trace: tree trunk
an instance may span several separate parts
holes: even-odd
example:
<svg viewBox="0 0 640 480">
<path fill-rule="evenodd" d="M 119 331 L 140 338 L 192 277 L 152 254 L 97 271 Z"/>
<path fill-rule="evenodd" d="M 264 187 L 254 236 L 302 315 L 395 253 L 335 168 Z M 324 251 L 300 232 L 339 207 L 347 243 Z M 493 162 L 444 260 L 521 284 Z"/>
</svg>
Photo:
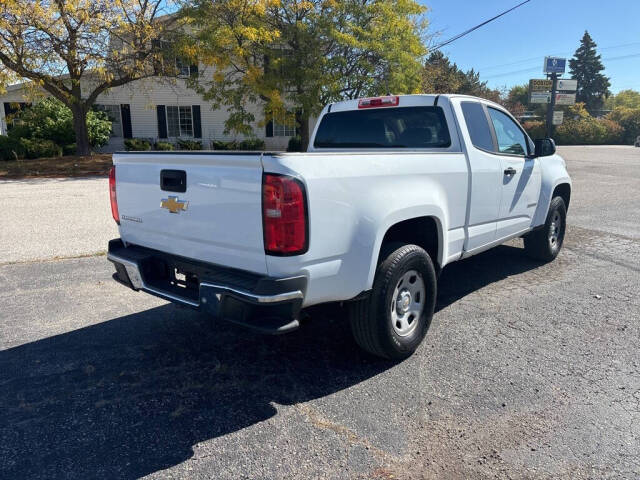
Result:
<svg viewBox="0 0 640 480">
<path fill-rule="evenodd" d="M 302 110 L 296 111 L 296 121 L 298 128 L 298 133 L 301 139 L 301 151 L 305 151 L 307 150 L 310 138 L 309 123 L 309 117 L 307 113 Z"/>
<path fill-rule="evenodd" d="M 82 105 L 74 104 L 72 107 L 74 132 L 76 137 L 76 155 L 90 155 L 90 147 L 87 124 L 87 109 Z"/>
</svg>

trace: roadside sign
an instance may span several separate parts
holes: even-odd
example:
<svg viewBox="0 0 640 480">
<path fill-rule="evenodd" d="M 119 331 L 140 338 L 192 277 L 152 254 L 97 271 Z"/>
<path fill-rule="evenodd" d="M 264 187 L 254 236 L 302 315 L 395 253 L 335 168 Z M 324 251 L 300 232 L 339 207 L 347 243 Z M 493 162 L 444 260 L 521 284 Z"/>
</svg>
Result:
<svg viewBox="0 0 640 480">
<path fill-rule="evenodd" d="M 554 111 L 553 114 L 552 124 L 555 125 L 561 125 L 563 122 L 563 118 L 564 112 L 562 111 Z"/>
<path fill-rule="evenodd" d="M 569 79 L 558 79 L 557 84 L 557 90 L 560 91 L 564 91 L 575 92 L 577 89 L 577 80 Z"/>
<path fill-rule="evenodd" d="M 530 103 L 535 104 L 543 104 L 550 103 L 551 99 L 551 93 L 549 92 L 531 92 L 530 95 Z"/>
<path fill-rule="evenodd" d="M 545 57 L 544 63 L 544 67 L 543 72 L 546 73 L 559 73 L 561 74 L 565 72 L 566 64 L 566 58 L 549 57 Z"/>
<path fill-rule="evenodd" d="M 552 88 L 552 80 L 548 79 L 529 79 L 529 92 L 550 92 Z"/>
<path fill-rule="evenodd" d="M 574 93 L 557 93 L 556 96 L 556 105 L 574 105 L 576 102 L 576 94 Z"/>
</svg>

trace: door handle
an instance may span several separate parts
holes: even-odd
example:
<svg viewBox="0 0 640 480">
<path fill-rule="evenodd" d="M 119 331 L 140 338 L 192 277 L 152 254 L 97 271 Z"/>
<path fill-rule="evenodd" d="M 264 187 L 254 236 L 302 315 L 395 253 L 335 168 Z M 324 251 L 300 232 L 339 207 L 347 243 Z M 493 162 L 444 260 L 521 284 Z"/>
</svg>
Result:
<svg viewBox="0 0 640 480">
<path fill-rule="evenodd" d="M 510 167 L 504 170 L 504 175 L 511 176 L 516 174 L 517 173 L 516 169 Z"/>
</svg>

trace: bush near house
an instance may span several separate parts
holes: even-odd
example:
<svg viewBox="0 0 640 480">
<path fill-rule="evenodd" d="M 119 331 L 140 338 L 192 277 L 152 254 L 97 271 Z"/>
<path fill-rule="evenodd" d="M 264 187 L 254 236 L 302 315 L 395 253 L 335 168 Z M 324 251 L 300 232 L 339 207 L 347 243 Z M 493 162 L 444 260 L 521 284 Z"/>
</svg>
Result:
<svg viewBox="0 0 640 480">
<path fill-rule="evenodd" d="M 24 158 L 25 152 L 24 147 L 19 140 L 11 137 L 5 136 L 0 136 L 0 160 L 5 161 L 16 160 Z"/>
<path fill-rule="evenodd" d="M 198 141 L 190 140 L 178 140 L 178 148 L 181 150 L 202 150 L 202 142 Z"/>
<path fill-rule="evenodd" d="M 21 138 L 20 142 L 24 148 L 25 152 L 25 156 L 27 159 L 48 158 L 58 157 L 62 156 L 62 148 L 52 140 L 34 138 L 34 139 Z"/>
<path fill-rule="evenodd" d="M 238 151 L 259 151 L 265 149 L 265 143 L 263 140 L 255 138 L 256 139 L 248 139 L 240 141 L 211 141 L 211 148 L 214 150 L 225 150 L 230 151 L 234 150 Z"/>
<path fill-rule="evenodd" d="M 75 142 L 71 144 L 65 145 L 63 147 L 63 156 L 68 156 L 75 155 L 77 150 Z"/>
<path fill-rule="evenodd" d="M 175 147 L 172 143 L 168 142 L 159 141 L 154 144 L 154 150 L 159 151 L 169 151 L 174 150 Z"/>
<path fill-rule="evenodd" d="M 302 141 L 300 136 L 295 136 L 290 139 L 288 143 L 287 151 L 290 152 L 301 152 L 302 150 Z"/>
<path fill-rule="evenodd" d="M 129 139 L 124 139 L 124 143 L 126 151 L 147 151 L 151 150 L 151 144 L 148 140 L 144 139 L 136 138 Z"/>
<path fill-rule="evenodd" d="M 62 147 L 75 143 L 75 135 L 73 127 L 73 118 L 71 110 L 55 98 L 46 98 L 24 110 L 15 117 L 16 123 L 9 132 L 9 136 L 16 139 L 30 139 L 49 140 Z M 87 125 L 90 144 L 94 147 L 100 147 L 108 143 L 111 133 L 111 121 L 105 112 L 95 111 L 90 111 L 87 116 Z"/>
</svg>

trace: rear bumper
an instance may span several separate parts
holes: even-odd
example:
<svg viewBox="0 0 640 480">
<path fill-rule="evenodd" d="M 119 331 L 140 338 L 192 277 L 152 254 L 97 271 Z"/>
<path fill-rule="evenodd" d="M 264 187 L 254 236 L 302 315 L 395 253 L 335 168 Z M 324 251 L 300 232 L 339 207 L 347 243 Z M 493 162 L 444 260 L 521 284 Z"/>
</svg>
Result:
<svg viewBox="0 0 640 480">
<path fill-rule="evenodd" d="M 107 258 L 116 267 L 115 280 L 137 291 L 141 290 L 169 301 L 209 313 L 217 317 L 267 333 L 277 334 L 295 330 L 299 325 L 298 317 L 302 306 L 307 282 L 306 277 L 273 278 L 238 270 L 197 261 L 134 245 L 125 246 L 121 239 L 110 240 Z"/>
</svg>

